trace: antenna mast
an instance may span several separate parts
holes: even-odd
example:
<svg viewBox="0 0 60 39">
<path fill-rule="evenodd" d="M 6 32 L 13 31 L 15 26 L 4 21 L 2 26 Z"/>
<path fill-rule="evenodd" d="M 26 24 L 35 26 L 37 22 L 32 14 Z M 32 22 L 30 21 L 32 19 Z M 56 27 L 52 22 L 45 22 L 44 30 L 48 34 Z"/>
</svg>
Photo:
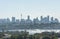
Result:
<svg viewBox="0 0 60 39">
<path fill-rule="evenodd" d="M 22 18 L 22 13 L 21 15 L 21 20 Z"/>
</svg>

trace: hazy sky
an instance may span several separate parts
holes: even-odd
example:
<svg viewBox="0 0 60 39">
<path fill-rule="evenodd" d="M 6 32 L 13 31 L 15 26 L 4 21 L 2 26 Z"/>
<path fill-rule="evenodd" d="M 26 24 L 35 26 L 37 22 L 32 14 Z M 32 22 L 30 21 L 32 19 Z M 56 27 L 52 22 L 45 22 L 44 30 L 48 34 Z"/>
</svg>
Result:
<svg viewBox="0 0 60 39">
<path fill-rule="evenodd" d="M 21 15 L 22 12 L 22 17 L 24 18 L 28 17 L 26 16 L 29 15 L 31 16 L 31 19 L 37 17 L 39 17 L 43 15 L 44 16 L 50 15 L 52 18 L 52 16 L 59 19 L 60 17 L 60 0 L 0 0 L 0 18 L 7 18 L 7 17 L 11 18 L 13 16 L 20 19 L 21 18 L 20 14 Z"/>
</svg>

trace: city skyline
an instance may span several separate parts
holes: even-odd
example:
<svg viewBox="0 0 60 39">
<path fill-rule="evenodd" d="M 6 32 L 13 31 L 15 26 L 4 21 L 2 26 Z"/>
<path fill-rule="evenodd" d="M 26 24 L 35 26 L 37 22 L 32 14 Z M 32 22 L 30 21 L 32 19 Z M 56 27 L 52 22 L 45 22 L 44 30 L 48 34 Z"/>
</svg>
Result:
<svg viewBox="0 0 60 39">
<path fill-rule="evenodd" d="M 31 20 L 38 18 L 39 20 L 43 19 L 41 17 L 45 18 L 48 17 L 49 19 L 49 20 L 53 17 L 53 19 L 57 19 L 56 18 L 52 16 L 46 15 L 48 16 L 43 16 L 35 17 L 31 19 L 31 16 L 29 15 L 26 16 L 26 18 L 23 18 L 23 15 L 21 13 L 20 17 L 22 18 L 16 18 L 15 16 L 3 18 L 0 18 L 1 19 L 8 19 L 12 20 L 12 18 L 18 19 L 21 20 L 21 19 L 25 19 L 25 20 L 29 18 Z M 59 19 L 57 17 L 58 21 Z"/>
<path fill-rule="evenodd" d="M 16 17 L 11 17 L 11 21 L 9 18 L 5 19 L 0 19 L 0 29 L 1 29 L 6 26 L 7 26 L 7 29 L 60 29 L 60 23 L 58 19 L 53 17 L 46 16 L 46 17 L 41 16 L 39 20 L 38 17 L 37 17 L 32 20 L 31 20 L 29 15 L 28 14 L 27 19 L 22 19 L 24 18 L 18 19 L 14 18 Z M 21 14 L 21 16 L 22 16 L 22 15 Z"/>
<path fill-rule="evenodd" d="M 27 18 L 27 19 L 22 18 L 22 13 L 21 15 L 21 19 L 16 19 L 15 17 L 11 17 L 11 20 L 10 18 L 6 18 L 2 19 L 0 17 L 0 23 L 8 23 L 13 22 L 13 23 L 17 22 L 15 23 L 24 22 L 22 24 L 25 23 L 25 22 L 31 24 L 29 23 L 34 23 L 34 22 L 39 24 L 42 23 L 60 23 L 59 19 L 53 17 L 47 16 L 46 17 L 40 16 L 40 18 L 36 17 L 32 19 L 29 17 L 32 17 L 28 15 Z"/>
<path fill-rule="evenodd" d="M 7 17 L 11 18 L 13 16 L 17 18 L 18 19 L 19 18 L 20 20 L 21 16 L 20 15 L 23 14 L 22 16 L 24 19 L 25 19 L 27 15 L 30 15 L 32 20 L 34 17 L 38 17 L 43 16 L 45 17 L 49 15 L 50 16 L 56 18 L 58 18 L 60 22 L 60 0 L 0 0 L 0 18 L 7 18 Z"/>
</svg>

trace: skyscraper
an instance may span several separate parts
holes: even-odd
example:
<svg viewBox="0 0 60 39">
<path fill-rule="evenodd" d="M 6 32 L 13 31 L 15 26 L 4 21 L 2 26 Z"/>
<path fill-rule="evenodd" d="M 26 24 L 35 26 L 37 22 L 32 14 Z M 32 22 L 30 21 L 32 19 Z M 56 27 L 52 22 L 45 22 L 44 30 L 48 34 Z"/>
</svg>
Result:
<svg viewBox="0 0 60 39">
<path fill-rule="evenodd" d="M 55 22 L 54 21 L 52 16 L 51 19 L 51 23 Z"/>
<path fill-rule="evenodd" d="M 8 19 L 7 17 L 7 23 L 11 22 L 10 21 L 9 17 Z"/>
<path fill-rule="evenodd" d="M 41 16 L 41 21 L 43 18 L 43 16 Z"/>
<path fill-rule="evenodd" d="M 29 14 L 27 17 L 26 24 L 30 25 L 31 23 L 32 25 L 32 19 L 31 21 Z"/>
<path fill-rule="evenodd" d="M 28 15 L 27 19 L 30 20 L 30 16 Z"/>
<path fill-rule="evenodd" d="M 15 17 L 12 17 L 12 22 L 14 23 L 16 21 Z"/>
<path fill-rule="evenodd" d="M 49 16 L 47 16 L 47 20 L 46 20 L 48 24 L 49 22 Z"/>
<path fill-rule="evenodd" d="M 44 16 L 41 16 L 41 20 L 40 23 L 42 23 L 43 17 Z"/>
<path fill-rule="evenodd" d="M 55 19 L 55 23 L 59 23 L 58 19 L 56 17 Z"/>
</svg>

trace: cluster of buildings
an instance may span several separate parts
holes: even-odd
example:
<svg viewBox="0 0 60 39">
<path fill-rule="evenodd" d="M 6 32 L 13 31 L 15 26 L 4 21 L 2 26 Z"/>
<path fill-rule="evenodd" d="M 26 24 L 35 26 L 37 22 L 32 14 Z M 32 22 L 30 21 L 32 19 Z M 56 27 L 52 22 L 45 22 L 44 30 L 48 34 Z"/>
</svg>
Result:
<svg viewBox="0 0 60 39">
<path fill-rule="evenodd" d="M 39 19 L 37 18 L 39 17 L 37 17 L 32 20 L 31 20 L 29 15 L 28 14 L 27 19 L 23 19 L 21 18 L 20 20 L 15 18 L 16 17 L 12 17 L 11 20 L 9 18 L 5 19 L 0 19 L 0 24 L 9 23 L 13 23 L 26 24 L 38 24 L 45 23 L 43 24 L 48 23 L 59 23 L 59 20 L 57 18 L 49 17 L 50 16 L 45 17 L 41 16 L 39 21 Z"/>
</svg>

